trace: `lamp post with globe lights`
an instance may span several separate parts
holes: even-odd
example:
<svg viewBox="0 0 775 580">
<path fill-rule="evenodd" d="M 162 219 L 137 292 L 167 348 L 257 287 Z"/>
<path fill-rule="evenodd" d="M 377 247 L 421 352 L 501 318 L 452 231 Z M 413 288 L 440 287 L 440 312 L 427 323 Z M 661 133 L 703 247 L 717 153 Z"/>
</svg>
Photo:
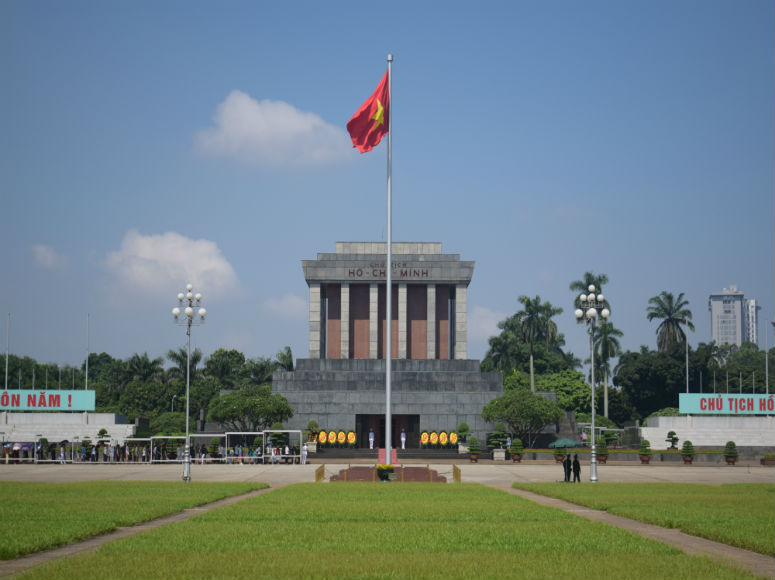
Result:
<svg viewBox="0 0 775 580">
<path fill-rule="evenodd" d="M 590 472 L 590 482 L 594 483 L 598 481 L 597 468 L 595 419 L 595 373 L 594 350 L 594 331 L 598 313 L 603 320 L 607 320 L 610 315 L 610 311 L 605 304 L 605 297 L 601 294 L 595 294 L 596 287 L 591 284 L 587 287 L 589 294 L 580 294 L 579 299 L 580 307 L 576 309 L 574 313 L 578 323 L 587 325 L 589 335 L 591 362 L 591 449 Z"/>
<path fill-rule="evenodd" d="M 185 294 L 180 292 L 177 296 L 179 306 L 172 309 L 173 318 L 176 324 L 186 327 L 187 345 L 186 388 L 185 446 L 183 462 L 183 473 L 182 480 L 189 483 L 191 479 L 190 431 L 189 430 L 190 372 L 191 327 L 200 325 L 205 322 L 206 310 L 201 305 L 202 295 L 198 293 L 192 294 L 193 284 L 187 284 Z"/>
</svg>

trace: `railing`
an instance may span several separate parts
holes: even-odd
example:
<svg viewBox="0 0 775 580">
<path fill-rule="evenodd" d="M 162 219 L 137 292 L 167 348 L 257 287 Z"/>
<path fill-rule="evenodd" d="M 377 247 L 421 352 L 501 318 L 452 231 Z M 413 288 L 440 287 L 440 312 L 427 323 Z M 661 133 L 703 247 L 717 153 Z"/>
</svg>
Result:
<svg viewBox="0 0 775 580">
<path fill-rule="evenodd" d="M 321 464 L 320 466 L 316 468 L 315 473 L 315 481 L 318 482 L 323 481 L 325 478 L 325 465 Z"/>
<path fill-rule="evenodd" d="M 460 468 L 456 465 L 453 465 L 453 481 L 456 483 L 461 483 L 462 480 L 461 476 L 461 472 Z"/>
</svg>

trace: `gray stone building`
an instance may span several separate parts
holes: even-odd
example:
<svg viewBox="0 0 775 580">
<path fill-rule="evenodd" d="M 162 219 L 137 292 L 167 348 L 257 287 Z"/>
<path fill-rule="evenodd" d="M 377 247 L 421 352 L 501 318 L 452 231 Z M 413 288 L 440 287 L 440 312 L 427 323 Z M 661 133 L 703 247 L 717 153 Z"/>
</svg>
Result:
<svg viewBox="0 0 775 580">
<path fill-rule="evenodd" d="M 385 342 L 388 338 L 386 319 L 386 244 L 378 242 L 337 242 L 335 253 L 319 253 L 316 260 L 303 260 L 302 265 L 309 292 L 309 358 L 298 359 L 294 372 L 277 371 L 273 377 L 273 390 L 287 398 L 296 413 L 285 427 L 304 430 L 310 420 L 316 420 L 322 429 L 355 430 L 359 443 L 367 442 L 370 429 L 375 433 L 377 446 L 384 446 L 385 420 Z M 478 360 L 467 359 L 467 289 L 473 275 L 474 261 L 462 261 L 458 254 L 442 254 L 441 243 L 393 243 L 390 340 L 393 359 L 391 388 L 393 448 L 399 448 L 401 431 L 407 433 L 407 447 L 417 447 L 422 430 L 454 430 L 465 420 L 477 436 L 483 437 L 489 426 L 480 417 L 485 403 L 503 394 L 502 373 L 481 373 Z"/>
</svg>

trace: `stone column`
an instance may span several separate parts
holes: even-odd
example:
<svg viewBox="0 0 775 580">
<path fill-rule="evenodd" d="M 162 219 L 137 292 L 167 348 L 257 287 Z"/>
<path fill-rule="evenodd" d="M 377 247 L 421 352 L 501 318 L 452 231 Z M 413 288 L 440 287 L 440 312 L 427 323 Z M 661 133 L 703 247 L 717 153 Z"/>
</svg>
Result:
<svg viewBox="0 0 775 580">
<path fill-rule="evenodd" d="M 309 283 L 309 358 L 316 359 L 320 359 L 320 326 L 321 322 L 320 301 L 321 291 L 319 283 Z"/>
<path fill-rule="evenodd" d="M 435 284 L 427 284 L 427 359 L 431 360 L 436 358 L 436 331 L 435 327 L 436 301 L 436 293 Z"/>
<path fill-rule="evenodd" d="M 369 301 L 369 359 L 378 359 L 378 285 L 375 283 L 370 284 Z"/>
<path fill-rule="evenodd" d="M 401 359 L 407 359 L 407 284 L 398 284 L 398 351 L 397 356 Z"/>
<path fill-rule="evenodd" d="M 467 359 L 467 287 L 462 284 L 456 284 L 456 291 L 455 314 L 455 339 L 454 358 L 460 360 Z"/>
<path fill-rule="evenodd" d="M 349 284 L 343 283 L 341 286 L 341 345 L 340 358 L 344 359 L 349 358 L 350 345 L 349 328 L 349 306 L 350 302 L 349 297 Z"/>
</svg>

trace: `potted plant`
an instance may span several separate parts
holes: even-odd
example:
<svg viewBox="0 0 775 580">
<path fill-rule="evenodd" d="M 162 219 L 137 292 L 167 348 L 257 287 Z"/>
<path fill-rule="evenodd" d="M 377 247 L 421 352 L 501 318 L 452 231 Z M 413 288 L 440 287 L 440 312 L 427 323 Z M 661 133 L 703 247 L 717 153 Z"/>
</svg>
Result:
<svg viewBox="0 0 775 580">
<path fill-rule="evenodd" d="M 457 430 L 458 435 L 460 442 L 465 443 L 467 442 L 467 439 L 471 432 L 469 427 L 466 422 L 461 422 Z"/>
<path fill-rule="evenodd" d="M 738 451 L 736 445 L 734 441 L 728 441 L 725 446 L 724 452 L 724 456 L 727 464 L 731 465 L 735 465 L 738 455 Z"/>
<path fill-rule="evenodd" d="M 506 452 L 504 447 L 507 439 L 507 435 L 505 431 L 505 425 L 501 421 L 494 424 L 494 432 L 489 435 L 487 439 L 487 448 L 491 451 L 493 460 L 505 461 L 505 454 Z"/>
<path fill-rule="evenodd" d="M 477 437 L 470 437 L 468 443 L 468 456 L 471 462 L 478 462 L 479 455 L 481 451 L 479 443 Z"/>
<path fill-rule="evenodd" d="M 596 446 L 595 446 L 597 462 L 601 464 L 606 464 L 609 452 L 605 441 L 601 439 L 601 440 L 596 441 Z"/>
<path fill-rule="evenodd" d="M 379 477 L 380 481 L 389 481 L 391 476 L 394 472 L 394 466 L 391 464 L 378 464 L 376 467 L 378 477 Z"/>
<path fill-rule="evenodd" d="M 763 455 L 763 456 L 760 460 L 761 465 L 770 466 L 775 465 L 775 454 L 771 453 L 770 453 Z"/>
<path fill-rule="evenodd" d="M 640 445 L 639 456 L 642 464 L 649 464 L 652 451 L 650 447 L 650 442 L 646 439 L 642 440 Z"/>
<path fill-rule="evenodd" d="M 509 452 L 511 455 L 513 463 L 521 462 L 521 458 L 524 452 L 523 444 L 519 438 L 514 438 L 510 447 Z"/>
<path fill-rule="evenodd" d="M 692 442 L 686 439 L 682 447 L 681 453 L 683 460 L 685 464 L 690 464 L 692 463 L 695 452 Z"/>
<path fill-rule="evenodd" d="M 668 432 L 666 442 L 667 442 L 671 445 L 667 448 L 669 449 L 677 449 L 677 443 L 679 439 L 676 434 L 676 432 L 672 430 Z"/>
<path fill-rule="evenodd" d="M 554 456 L 556 463 L 562 463 L 565 458 L 567 451 L 564 447 L 559 447 L 561 448 L 555 448 L 554 451 Z"/>
</svg>

